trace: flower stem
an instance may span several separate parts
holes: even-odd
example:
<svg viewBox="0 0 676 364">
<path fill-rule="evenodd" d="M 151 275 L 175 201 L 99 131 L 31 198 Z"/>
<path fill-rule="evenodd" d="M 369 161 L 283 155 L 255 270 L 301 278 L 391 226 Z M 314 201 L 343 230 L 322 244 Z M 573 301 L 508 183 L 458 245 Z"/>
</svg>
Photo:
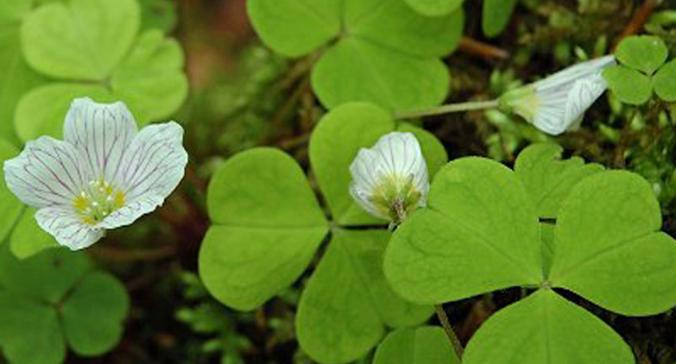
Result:
<svg viewBox="0 0 676 364">
<path fill-rule="evenodd" d="M 435 305 L 436 313 L 437 317 L 440 322 L 450 341 L 458 358 L 461 359 L 463 355 L 464 350 L 460 341 L 454 331 L 451 325 L 447 315 L 442 305 Z"/>
<path fill-rule="evenodd" d="M 439 115 L 448 113 L 474 110 L 489 109 L 498 107 L 498 100 L 490 100 L 488 101 L 474 101 L 442 105 L 440 106 L 427 109 L 416 110 L 403 112 L 395 113 L 395 119 L 407 119 L 425 116 Z"/>
</svg>

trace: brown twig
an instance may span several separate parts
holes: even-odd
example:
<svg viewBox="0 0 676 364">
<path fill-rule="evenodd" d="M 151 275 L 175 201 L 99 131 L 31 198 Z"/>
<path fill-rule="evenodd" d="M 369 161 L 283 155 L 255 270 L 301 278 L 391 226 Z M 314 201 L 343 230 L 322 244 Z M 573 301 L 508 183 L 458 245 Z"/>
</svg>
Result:
<svg viewBox="0 0 676 364">
<path fill-rule="evenodd" d="M 633 15 L 629 22 L 624 29 L 620 35 L 616 40 L 615 45 L 619 44 L 622 39 L 628 36 L 638 33 L 645 24 L 655 8 L 657 4 L 657 0 L 645 0 Z"/>
<path fill-rule="evenodd" d="M 435 305 L 436 315 L 448 337 L 458 358 L 461 359 L 463 355 L 464 351 L 463 347 L 454 330 L 442 305 L 440 303 L 439 305 Z"/>
<path fill-rule="evenodd" d="M 489 60 L 495 60 L 493 59 L 503 60 L 508 59 L 511 55 L 505 50 L 489 44 L 481 42 L 471 38 L 467 37 L 462 37 L 459 44 L 459 50 L 465 53 Z"/>
</svg>

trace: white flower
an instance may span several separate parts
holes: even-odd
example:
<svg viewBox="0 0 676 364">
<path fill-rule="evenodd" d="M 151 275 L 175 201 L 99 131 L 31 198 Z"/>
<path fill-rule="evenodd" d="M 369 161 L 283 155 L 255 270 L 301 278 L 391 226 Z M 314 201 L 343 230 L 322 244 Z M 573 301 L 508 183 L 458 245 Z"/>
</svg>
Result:
<svg viewBox="0 0 676 364">
<path fill-rule="evenodd" d="M 368 212 L 373 215 L 399 224 L 407 215 L 417 208 L 426 205 L 426 200 L 429 189 L 429 183 L 427 167 L 418 142 L 412 133 L 392 132 L 381 137 L 373 147 L 369 149 L 362 148 L 350 167 L 352 182 L 350 186 L 350 192 L 354 199 Z"/>
<path fill-rule="evenodd" d="M 45 136 L 27 143 L 19 156 L 4 163 L 4 170 L 7 186 L 23 202 L 38 209 L 36 219 L 40 227 L 54 236 L 59 243 L 73 250 L 86 248 L 104 236 L 106 230 L 128 225 L 143 215 L 155 210 L 175 188 L 183 177 L 188 155 L 182 146 L 183 128 L 174 122 L 148 126 L 138 132 L 135 120 L 125 105 L 120 102 L 112 104 L 98 104 L 88 98 L 74 100 L 67 114 L 64 127 L 64 141 Z"/>
<path fill-rule="evenodd" d="M 532 84 L 506 93 L 500 99 L 501 108 L 515 112 L 544 132 L 553 135 L 559 135 L 565 131 L 577 129 L 581 123 L 584 113 L 607 88 L 607 84 L 602 75 L 603 69 L 616 63 L 614 56 L 610 55 L 574 65 Z"/>
</svg>

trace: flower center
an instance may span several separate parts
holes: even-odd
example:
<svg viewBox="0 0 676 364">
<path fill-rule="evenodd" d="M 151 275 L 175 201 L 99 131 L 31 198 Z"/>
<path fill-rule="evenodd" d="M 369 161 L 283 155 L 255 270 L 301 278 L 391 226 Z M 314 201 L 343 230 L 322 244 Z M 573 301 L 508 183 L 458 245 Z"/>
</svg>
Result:
<svg viewBox="0 0 676 364">
<path fill-rule="evenodd" d="M 125 194 L 101 178 L 98 180 L 90 181 L 87 187 L 79 195 L 74 198 L 73 205 L 76 212 L 86 224 L 93 225 L 101 221 L 113 212 L 124 206 L 125 202 Z"/>
<path fill-rule="evenodd" d="M 422 196 L 421 191 L 418 191 L 413 180 L 414 176 L 389 175 L 384 178 L 380 184 L 374 191 L 370 199 L 378 209 L 385 215 L 390 216 L 392 221 L 399 222 L 416 209 Z"/>
</svg>

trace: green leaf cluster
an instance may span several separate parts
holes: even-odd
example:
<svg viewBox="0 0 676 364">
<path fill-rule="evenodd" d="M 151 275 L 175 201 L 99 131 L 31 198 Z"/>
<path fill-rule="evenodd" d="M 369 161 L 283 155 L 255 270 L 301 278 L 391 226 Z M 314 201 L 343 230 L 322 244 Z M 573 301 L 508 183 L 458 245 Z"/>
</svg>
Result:
<svg viewBox="0 0 676 364">
<path fill-rule="evenodd" d="M 3 116 L 0 137 L 6 139 L 27 141 L 41 135 L 60 136 L 63 118 L 72 100 L 77 97 L 89 96 L 100 102 L 121 100 L 126 102 L 142 124 L 167 117 L 178 109 L 187 95 L 187 79 L 182 71 L 184 58 L 177 41 L 165 37 L 160 30 L 149 29 L 141 32 L 141 9 L 137 0 L 75 0 L 40 3 L 28 0 L 22 0 L 14 5 L 4 5 L 0 10 L 0 38 L 4 39 L 0 54 L 8 54 L 0 62 L 7 62 L 6 68 L 13 70 L 7 79 L 0 80 L 0 116 Z"/>
<path fill-rule="evenodd" d="M 481 25 L 484 34 L 489 37 L 494 37 L 501 33 L 507 26 L 517 3 L 517 0 L 484 0 L 483 3 Z"/>
<path fill-rule="evenodd" d="M 460 364 L 460 361 L 449 344 L 449 340 L 444 331 L 439 327 L 425 326 L 414 328 L 401 328 L 390 333 L 379 346 L 375 354 L 373 364 Z"/>
<path fill-rule="evenodd" d="M 653 315 L 670 309 L 676 301 L 676 241 L 660 231 L 661 223 L 660 208 L 649 184 L 638 175 L 624 171 L 604 171 L 596 165 L 585 165 L 578 159 L 559 161 L 560 147 L 548 145 L 535 145 L 526 149 L 517 159 L 515 171 L 489 159 L 473 157 L 454 160 L 439 171 L 431 187 L 427 208 L 414 213 L 394 234 L 385 254 L 384 272 L 393 289 L 408 300 L 422 304 L 439 304 L 514 286 L 536 290 L 526 298 L 501 310 L 482 325 L 467 346 L 462 363 L 526 364 L 531 363 L 597 363 L 605 361 L 619 364 L 635 362 L 631 350 L 621 337 L 598 318 L 560 295 L 559 290 L 569 290 L 607 310 L 629 316 Z"/>
<path fill-rule="evenodd" d="M 275 51 L 291 57 L 310 55 L 308 61 L 312 62 L 316 59 L 311 75 L 312 86 L 321 103 L 328 108 L 333 108 L 346 102 L 357 101 L 368 101 L 392 110 L 406 110 L 436 106 L 444 100 L 448 92 L 450 77 L 446 68 L 439 58 L 453 51 L 459 42 L 463 25 L 463 14 L 460 8 L 445 15 L 430 17 L 419 14 L 402 0 L 383 1 L 377 0 L 252 0 L 247 2 L 249 16 L 258 34 L 264 43 Z M 433 5 L 434 1 L 410 1 L 410 3 Z"/>
<path fill-rule="evenodd" d="M 85 255 L 60 249 L 53 249 L 24 260 L 17 259 L 5 246 L 0 251 L 0 342 L 0 347 L 10 363 L 35 364 L 56 364 L 64 362 L 67 346 L 78 355 L 87 357 L 100 355 L 113 348 L 118 342 L 122 333 L 122 322 L 128 311 L 129 301 L 125 288 L 117 279 L 109 274 L 95 271 Z"/>
<path fill-rule="evenodd" d="M 603 74 L 610 88 L 621 101 L 628 104 L 639 105 L 646 103 L 652 97 L 653 91 L 663 100 L 669 102 L 676 102 L 676 60 L 672 60 L 665 64 L 668 56 L 668 50 L 663 40 L 656 36 L 644 36 L 628 36 L 618 46 L 614 54 L 621 64 L 607 68 Z"/>
<path fill-rule="evenodd" d="M 411 304 L 398 297 L 389 287 L 382 272 L 382 256 L 391 234 L 386 230 L 385 222 L 369 216 L 359 208 L 349 195 L 349 166 L 360 148 L 370 147 L 383 135 L 394 130 L 403 130 L 413 132 L 420 142 L 431 175 L 447 161 L 445 150 L 435 137 L 420 128 L 393 120 L 390 113 L 374 105 L 365 103 L 348 103 L 333 110 L 323 117 L 312 134 L 309 148 L 312 171 L 326 208 L 322 209 L 303 171 L 295 160 L 277 149 L 257 148 L 235 155 L 218 170 L 209 186 L 207 202 L 212 224 L 202 244 L 199 259 L 200 276 L 210 293 L 226 305 L 241 310 L 250 310 L 259 306 L 295 282 L 313 261 L 323 241 L 328 243 L 302 293 L 296 318 L 296 331 L 302 349 L 320 363 L 345 363 L 361 357 L 379 342 L 387 327 L 413 326 L 424 321 L 432 314 L 432 306 Z"/>
</svg>

